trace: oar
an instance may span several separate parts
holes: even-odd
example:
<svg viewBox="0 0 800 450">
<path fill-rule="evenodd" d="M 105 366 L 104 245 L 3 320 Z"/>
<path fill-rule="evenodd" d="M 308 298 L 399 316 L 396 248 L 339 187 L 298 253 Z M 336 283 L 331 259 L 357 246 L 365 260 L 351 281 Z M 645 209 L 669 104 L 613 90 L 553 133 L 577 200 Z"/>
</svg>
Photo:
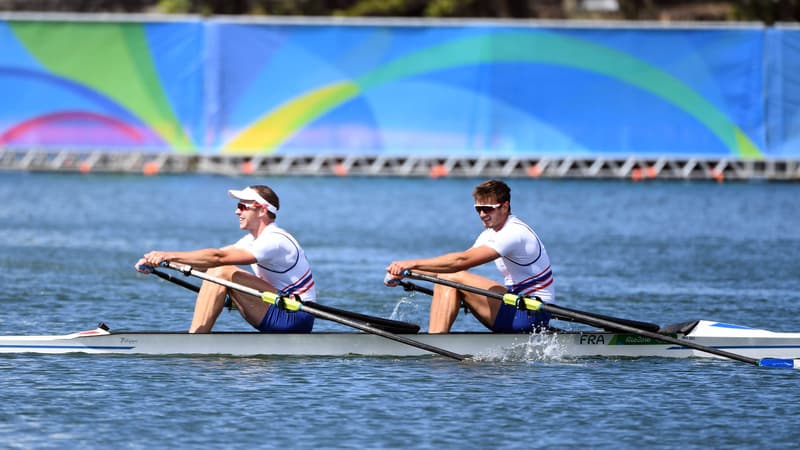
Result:
<svg viewBox="0 0 800 450">
<path fill-rule="evenodd" d="M 403 287 L 407 291 L 415 291 L 423 293 L 429 295 L 433 296 L 433 290 L 410 282 L 404 281 L 399 281 L 399 285 Z"/>
<path fill-rule="evenodd" d="M 200 287 L 184 280 L 180 278 L 172 276 L 172 275 L 152 268 L 149 272 L 163 279 L 176 284 L 185 288 L 191 290 L 195 292 L 199 292 Z"/>
<path fill-rule="evenodd" d="M 596 315 L 576 310 L 563 308 L 553 304 L 546 303 L 532 298 L 509 293 L 504 294 L 482 289 L 456 282 L 406 270 L 403 275 L 408 277 L 439 284 L 497 299 L 509 304 L 532 310 L 542 310 L 554 314 L 572 318 L 576 321 L 593 326 L 613 329 L 617 331 L 634 334 L 693 349 L 714 355 L 758 366 L 786 368 L 800 368 L 800 359 L 790 359 L 768 358 L 757 359 L 698 344 L 691 341 L 678 339 L 670 336 L 641 329 L 601 318 Z"/>
<path fill-rule="evenodd" d="M 348 318 L 361 321 L 367 324 L 392 333 L 409 334 L 415 334 L 419 332 L 420 326 L 412 323 L 387 319 L 349 311 L 329 306 L 318 304 L 313 305 L 313 306 L 324 311 L 342 316 Z M 149 271 L 158 277 L 198 293 L 201 287 L 188 282 L 180 278 L 154 268 Z"/>
<path fill-rule="evenodd" d="M 452 358 L 460 361 L 464 360 L 466 356 L 433 346 L 385 331 L 367 324 L 334 314 L 315 307 L 309 302 L 303 303 L 295 299 L 283 297 L 271 292 L 262 292 L 250 287 L 219 278 L 194 269 L 190 266 L 166 262 L 163 266 L 180 272 L 186 275 L 190 275 L 260 298 L 264 301 L 278 307 L 282 307 L 291 311 L 303 311 L 323 319 L 332 321 L 411 346 Z"/>
<path fill-rule="evenodd" d="M 592 316 L 613 322 L 625 324 L 637 328 L 649 331 L 656 332 L 660 331 L 660 326 L 657 324 L 627 319 L 624 319 L 592 313 Z M 400 281 L 399 284 L 407 291 L 415 291 L 431 295 L 433 295 L 433 290 L 407 281 Z M 560 320 L 564 320 L 574 322 L 578 322 L 575 319 L 558 314 L 553 314 L 554 317 Z M 577 312 L 581 312 L 562 307 L 563 310 Z M 590 313 L 583 313 L 588 315 Z"/>
</svg>

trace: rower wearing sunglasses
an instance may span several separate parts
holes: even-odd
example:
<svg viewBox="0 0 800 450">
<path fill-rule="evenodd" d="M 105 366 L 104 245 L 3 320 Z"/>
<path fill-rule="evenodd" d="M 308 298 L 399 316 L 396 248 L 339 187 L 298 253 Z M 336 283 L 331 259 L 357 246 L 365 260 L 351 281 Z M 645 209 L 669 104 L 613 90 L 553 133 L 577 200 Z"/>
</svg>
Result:
<svg viewBox="0 0 800 450">
<path fill-rule="evenodd" d="M 541 241 L 532 228 L 511 213 L 510 198 L 510 189 L 503 181 L 489 180 L 478 185 L 473 191 L 474 207 L 485 228 L 470 249 L 429 258 L 395 261 L 388 266 L 385 285 L 396 286 L 406 270 L 426 273 L 458 283 L 503 294 L 507 292 L 540 298 L 544 302 L 554 302 L 555 295 L 552 271 L 548 255 Z M 456 318 L 462 301 L 482 324 L 494 332 L 531 332 L 547 326 L 551 316 L 547 312 L 520 309 L 484 295 L 436 284 L 434 288 L 429 321 L 429 333 L 448 333 Z M 484 264 L 493 260 L 504 279 L 503 284 L 467 271 L 468 269 Z"/>
<path fill-rule="evenodd" d="M 262 291 L 277 292 L 306 301 L 315 301 L 315 283 L 305 253 L 295 238 L 276 224 L 276 214 L 280 206 L 278 196 L 268 186 L 256 185 L 240 190 L 229 190 L 228 195 L 238 201 L 235 213 L 238 217 L 240 228 L 249 232 L 237 242 L 223 248 L 209 248 L 183 252 L 175 251 L 152 251 L 144 255 L 135 266 L 138 271 L 148 273 L 148 268 L 158 267 L 163 261 L 189 265 L 196 269 L 207 269 L 207 274 Z M 209 333 L 225 305 L 226 297 L 230 297 L 245 320 L 258 330 L 264 332 L 311 332 L 314 322 L 314 315 L 301 311 L 293 312 L 267 303 L 256 297 L 204 280 L 197 297 L 192 323 L 189 332 L 194 333 Z M 253 273 L 240 269 L 239 265 L 250 265 Z"/>
</svg>

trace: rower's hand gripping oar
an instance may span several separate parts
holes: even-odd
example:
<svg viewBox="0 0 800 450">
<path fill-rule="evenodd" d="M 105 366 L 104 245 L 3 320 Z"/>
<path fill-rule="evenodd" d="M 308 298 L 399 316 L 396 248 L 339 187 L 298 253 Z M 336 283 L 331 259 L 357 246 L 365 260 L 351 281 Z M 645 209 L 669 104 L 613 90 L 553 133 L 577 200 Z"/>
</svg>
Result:
<svg viewBox="0 0 800 450">
<path fill-rule="evenodd" d="M 563 308 L 553 304 L 543 302 L 537 299 L 510 293 L 503 294 L 435 277 L 406 270 L 402 276 L 439 284 L 501 300 L 505 303 L 530 310 L 542 310 L 555 315 L 570 317 L 577 322 L 584 323 L 589 325 L 638 335 L 681 346 L 690 348 L 707 353 L 757 366 L 800 369 L 800 359 L 764 358 L 760 359 L 748 357 L 711 347 L 701 345 L 691 341 L 678 339 L 670 336 L 641 329 L 621 323 L 611 321 L 592 314 L 572 309 Z"/>
<path fill-rule="evenodd" d="M 190 275 L 211 282 L 257 297 L 270 304 L 292 311 L 303 311 L 323 319 L 332 321 L 395 341 L 434 353 L 452 358 L 460 361 L 466 359 L 466 356 L 420 342 L 403 336 L 397 335 L 361 322 L 350 319 L 313 306 L 310 302 L 301 302 L 295 298 L 281 296 L 277 294 L 265 291 L 259 291 L 253 288 L 210 275 L 204 272 L 193 269 L 191 266 L 165 262 L 160 265 L 178 271 L 188 276 Z"/>
<path fill-rule="evenodd" d="M 387 274 L 384 279 L 384 284 L 389 287 L 394 287 L 399 286 L 403 287 L 405 291 L 414 292 L 414 291 L 423 293 L 432 296 L 434 293 L 432 289 L 425 287 L 403 280 L 399 278 L 394 278 Z"/>
</svg>

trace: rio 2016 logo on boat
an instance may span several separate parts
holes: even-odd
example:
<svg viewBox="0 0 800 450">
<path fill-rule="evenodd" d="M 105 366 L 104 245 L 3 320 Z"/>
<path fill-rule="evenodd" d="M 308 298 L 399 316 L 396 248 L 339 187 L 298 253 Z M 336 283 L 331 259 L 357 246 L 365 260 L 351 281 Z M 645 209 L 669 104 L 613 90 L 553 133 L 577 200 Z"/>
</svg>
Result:
<svg viewBox="0 0 800 450">
<path fill-rule="evenodd" d="M 665 345 L 666 343 L 657 339 L 644 336 L 629 334 L 621 334 L 619 335 L 614 335 L 609 342 L 609 345 Z M 669 337 L 677 338 L 677 335 L 668 335 Z"/>
</svg>

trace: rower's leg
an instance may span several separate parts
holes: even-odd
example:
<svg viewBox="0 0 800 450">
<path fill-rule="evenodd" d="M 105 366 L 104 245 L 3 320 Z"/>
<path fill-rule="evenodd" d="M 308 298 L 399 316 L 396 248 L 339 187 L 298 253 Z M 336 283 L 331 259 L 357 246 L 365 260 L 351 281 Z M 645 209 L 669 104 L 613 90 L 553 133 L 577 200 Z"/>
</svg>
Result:
<svg viewBox="0 0 800 450">
<path fill-rule="evenodd" d="M 461 294 L 457 289 L 450 287 L 437 284 L 434 287 L 434 291 L 431 304 L 429 320 L 429 333 L 448 333 L 456 318 L 458 313 L 461 300 Z"/>
<path fill-rule="evenodd" d="M 208 281 L 203 281 L 196 300 L 193 318 L 189 331 L 191 333 L 210 333 L 213 326 L 221 312 L 224 306 L 227 290 L 224 286 Z M 207 274 L 218 277 L 222 277 L 225 267 L 218 267 L 207 270 Z M 230 269 L 237 269 L 234 267 L 227 267 Z"/>
<path fill-rule="evenodd" d="M 482 295 L 463 291 L 437 284 L 434 289 L 434 295 L 431 307 L 431 312 L 429 328 L 429 333 L 448 333 L 457 316 L 461 300 L 465 303 L 476 318 L 489 329 L 493 325 L 502 304 L 499 300 Z M 438 274 L 438 277 L 459 283 L 476 287 L 480 289 L 491 290 L 502 294 L 506 293 L 506 288 L 493 280 L 465 271 L 449 274 Z M 436 292 L 440 292 L 439 297 Z"/>
<path fill-rule="evenodd" d="M 256 328 L 260 325 L 271 305 L 263 301 L 261 298 L 240 292 L 241 291 L 230 290 L 230 295 L 242 317 L 250 324 Z M 262 279 L 249 272 L 239 270 L 231 274 L 230 281 L 251 287 L 259 291 L 277 292 L 274 287 Z"/>
</svg>

